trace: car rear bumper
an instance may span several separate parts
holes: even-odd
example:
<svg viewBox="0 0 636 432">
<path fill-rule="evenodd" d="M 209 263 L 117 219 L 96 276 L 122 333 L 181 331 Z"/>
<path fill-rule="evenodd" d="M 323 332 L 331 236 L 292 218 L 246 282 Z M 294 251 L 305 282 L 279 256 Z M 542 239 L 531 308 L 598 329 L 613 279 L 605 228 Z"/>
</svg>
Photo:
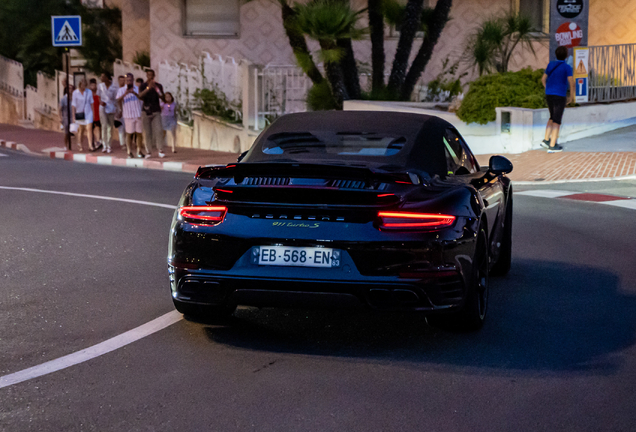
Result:
<svg viewBox="0 0 636 432">
<path fill-rule="evenodd" d="M 172 297 L 179 302 L 212 305 L 238 305 L 266 307 L 324 308 L 331 309 L 354 308 L 369 308 L 379 310 L 414 311 L 429 311 L 446 310 L 459 307 L 463 304 L 465 294 L 464 281 L 459 271 L 445 269 L 437 273 L 429 272 L 404 279 L 396 277 L 341 281 L 313 279 L 231 276 L 202 271 L 194 272 L 170 266 Z"/>
</svg>

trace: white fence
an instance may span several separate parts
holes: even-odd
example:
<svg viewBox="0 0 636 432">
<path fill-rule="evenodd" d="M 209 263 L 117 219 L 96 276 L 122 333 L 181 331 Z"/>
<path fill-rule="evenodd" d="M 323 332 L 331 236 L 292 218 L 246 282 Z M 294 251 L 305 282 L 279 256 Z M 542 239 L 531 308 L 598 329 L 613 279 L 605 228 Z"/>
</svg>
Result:
<svg viewBox="0 0 636 432">
<path fill-rule="evenodd" d="M 146 75 L 145 71 L 143 67 L 139 65 L 122 61 L 122 60 L 117 59 L 113 65 L 113 79 L 116 83 L 119 76 L 124 76 L 128 73 L 132 73 L 134 75 L 135 79 L 140 78 L 146 81 Z"/>
<path fill-rule="evenodd" d="M 595 46 L 589 47 L 589 70 L 589 96 L 590 102 L 609 102 L 636 98 L 636 44 L 625 44 L 623 45 Z"/>
<path fill-rule="evenodd" d="M 191 65 L 180 63 L 163 62 L 158 66 L 157 77 L 164 87 L 165 91 L 171 92 L 177 101 L 181 109 L 180 116 L 185 120 L 191 120 L 191 109 L 195 106 L 194 93 L 199 89 L 215 89 L 223 93 L 232 104 L 238 107 L 242 102 L 242 94 L 244 75 L 244 65 L 248 62 L 236 62 L 234 58 L 224 58 L 220 56 L 212 56 L 208 53 L 204 53 L 200 58 L 199 65 Z"/>
<path fill-rule="evenodd" d="M 313 84 L 300 68 L 292 66 L 272 66 L 268 65 L 258 73 L 261 85 L 256 87 L 256 97 L 261 100 L 257 105 L 259 108 L 259 125 L 262 127 L 274 118 L 283 114 L 301 112 L 307 111 L 307 93 Z"/>
</svg>

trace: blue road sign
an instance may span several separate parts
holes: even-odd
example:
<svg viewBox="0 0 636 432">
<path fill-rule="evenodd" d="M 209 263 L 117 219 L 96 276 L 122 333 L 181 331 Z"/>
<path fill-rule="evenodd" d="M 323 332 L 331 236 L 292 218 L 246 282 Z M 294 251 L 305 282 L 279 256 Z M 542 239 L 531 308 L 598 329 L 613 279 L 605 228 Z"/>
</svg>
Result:
<svg viewBox="0 0 636 432">
<path fill-rule="evenodd" d="M 81 16 L 51 16 L 52 40 L 54 47 L 73 47 L 82 46 L 82 39 Z"/>
<path fill-rule="evenodd" d="M 587 96 L 588 89 L 587 80 L 588 78 L 584 77 L 582 78 L 577 78 L 575 79 L 576 95 L 577 97 L 586 96 Z"/>
</svg>

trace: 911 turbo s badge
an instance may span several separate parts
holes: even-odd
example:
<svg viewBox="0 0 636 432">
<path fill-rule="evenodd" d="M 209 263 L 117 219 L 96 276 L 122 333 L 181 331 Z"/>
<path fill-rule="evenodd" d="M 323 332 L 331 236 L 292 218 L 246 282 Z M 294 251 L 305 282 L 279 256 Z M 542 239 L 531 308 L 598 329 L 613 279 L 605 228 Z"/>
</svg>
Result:
<svg viewBox="0 0 636 432">
<path fill-rule="evenodd" d="M 273 221 L 272 226 L 277 227 L 281 227 L 302 228 L 319 228 L 320 224 L 318 223 L 314 223 L 292 222 L 274 222 Z"/>
</svg>

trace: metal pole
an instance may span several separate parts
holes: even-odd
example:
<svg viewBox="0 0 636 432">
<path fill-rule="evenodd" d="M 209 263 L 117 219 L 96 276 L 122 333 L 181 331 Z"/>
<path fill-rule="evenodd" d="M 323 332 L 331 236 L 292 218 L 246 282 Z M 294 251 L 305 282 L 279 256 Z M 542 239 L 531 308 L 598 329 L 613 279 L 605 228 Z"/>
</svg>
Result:
<svg viewBox="0 0 636 432">
<path fill-rule="evenodd" d="M 71 117 L 70 119 L 71 111 L 70 107 L 71 105 L 70 82 L 69 68 L 70 58 L 69 48 L 65 48 L 66 54 L 66 63 L 65 67 L 66 75 L 66 81 L 67 81 L 66 85 L 67 105 L 66 110 L 67 108 L 67 121 L 65 135 L 66 133 L 66 141 L 68 150 L 71 151 L 71 142 L 70 127 Z"/>
</svg>

